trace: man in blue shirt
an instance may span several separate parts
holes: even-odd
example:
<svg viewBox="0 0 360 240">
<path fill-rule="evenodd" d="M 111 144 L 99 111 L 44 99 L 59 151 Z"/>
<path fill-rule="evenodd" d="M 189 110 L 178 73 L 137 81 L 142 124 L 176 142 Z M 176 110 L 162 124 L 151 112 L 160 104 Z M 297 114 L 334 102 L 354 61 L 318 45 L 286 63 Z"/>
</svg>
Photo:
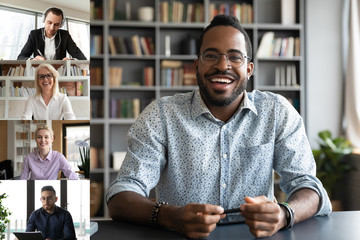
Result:
<svg viewBox="0 0 360 240">
<path fill-rule="evenodd" d="M 28 220 L 26 232 L 41 231 L 43 236 L 46 240 L 50 239 L 53 240 L 57 239 L 66 240 L 72 240 L 76 239 L 75 231 L 72 218 L 70 213 L 66 210 L 62 208 L 55 205 L 57 199 L 55 189 L 51 186 L 44 186 L 41 191 L 41 197 L 42 207 L 32 212 Z"/>
<path fill-rule="evenodd" d="M 174 229 L 190 238 L 205 238 L 215 229 L 217 223 L 226 217 L 224 209 L 237 209 L 253 235 L 257 237 L 271 236 L 281 229 L 290 227 L 294 224 L 316 215 L 325 215 L 331 213 L 331 205 L 326 192 L 321 183 L 316 177 L 316 169 L 314 160 L 301 117 L 285 98 L 277 94 L 255 91 L 248 94 L 245 90 L 249 79 L 253 72 L 254 65 L 251 61 L 252 49 L 249 37 L 235 17 L 223 16 L 216 16 L 200 37 L 197 51 L 199 56 L 195 61 L 199 88 L 192 92 L 163 98 L 153 102 L 146 108 L 129 131 L 127 153 L 117 179 L 111 184 L 106 197 L 111 218 Z M 286 202 L 277 204 L 274 197 L 273 182 L 273 170 L 281 176 L 280 187 L 287 196 Z M 149 199 L 149 191 L 156 188 L 157 204 Z"/>
</svg>

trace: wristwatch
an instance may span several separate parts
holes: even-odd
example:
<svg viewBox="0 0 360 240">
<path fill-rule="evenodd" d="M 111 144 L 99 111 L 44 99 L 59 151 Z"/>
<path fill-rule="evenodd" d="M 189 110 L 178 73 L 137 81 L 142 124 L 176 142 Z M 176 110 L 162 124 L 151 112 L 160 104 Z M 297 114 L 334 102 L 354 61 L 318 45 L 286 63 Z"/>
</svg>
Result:
<svg viewBox="0 0 360 240">
<path fill-rule="evenodd" d="M 283 203 L 278 203 L 281 207 L 285 208 L 286 212 L 286 216 L 287 224 L 285 227 L 285 229 L 289 229 L 289 228 L 293 227 L 294 223 L 294 216 L 295 212 L 294 211 L 290 205 L 291 204 L 289 204 L 285 202 L 281 202 Z"/>
</svg>

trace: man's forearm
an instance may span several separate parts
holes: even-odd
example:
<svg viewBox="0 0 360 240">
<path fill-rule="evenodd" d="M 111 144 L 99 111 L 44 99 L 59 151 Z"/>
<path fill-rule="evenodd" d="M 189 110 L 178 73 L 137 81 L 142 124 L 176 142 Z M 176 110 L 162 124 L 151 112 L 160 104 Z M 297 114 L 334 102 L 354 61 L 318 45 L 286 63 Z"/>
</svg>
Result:
<svg viewBox="0 0 360 240">
<path fill-rule="evenodd" d="M 150 216 L 155 203 L 149 199 L 138 194 L 134 192 L 127 191 L 125 192 L 121 192 L 115 195 L 109 200 L 108 205 L 109 213 L 110 217 L 116 220 L 124 220 L 144 224 L 149 224 L 150 220 Z"/>
<path fill-rule="evenodd" d="M 307 219 L 311 217 L 317 213 L 320 201 L 320 197 L 319 196 L 314 190 L 305 188 L 299 190 L 294 193 L 289 197 L 288 202 L 291 206 L 295 212 L 295 216 L 294 223 L 297 223 Z"/>
</svg>

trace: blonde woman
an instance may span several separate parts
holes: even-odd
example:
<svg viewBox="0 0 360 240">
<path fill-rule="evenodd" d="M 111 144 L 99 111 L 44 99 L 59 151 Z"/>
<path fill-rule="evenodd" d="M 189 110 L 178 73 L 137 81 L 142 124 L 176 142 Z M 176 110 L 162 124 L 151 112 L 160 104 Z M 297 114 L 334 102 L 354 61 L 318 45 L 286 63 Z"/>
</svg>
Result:
<svg viewBox="0 0 360 240">
<path fill-rule="evenodd" d="M 35 138 L 37 145 L 37 150 L 27 155 L 24 160 L 20 179 L 25 180 L 56 180 L 58 176 L 60 169 L 68 179 L 74 180 L 79 179 L 77 175 L 72 169 L 72 168 L 63 154 L 60 153 L 51 149 L 54 138 L 53 130 L 49 126 L 44 125 L 37 128 L 35 132 Z"/>
<path fill-rule="evenodd" d="M 64 94 L 59 93 L 59 89 L 58 82 L 59 74 L 53 66 L 49 64 L 40 64 L 35 72 L 35 78 L 36 94 L 29 97 L 26 103 L 25 109 L 22 115 L 22 119 L 27 120 L 32 120 L 30 119 L 39 120 L 74 120 L 76 119 L 70 102 L 67 96 Z"/>
</svg>

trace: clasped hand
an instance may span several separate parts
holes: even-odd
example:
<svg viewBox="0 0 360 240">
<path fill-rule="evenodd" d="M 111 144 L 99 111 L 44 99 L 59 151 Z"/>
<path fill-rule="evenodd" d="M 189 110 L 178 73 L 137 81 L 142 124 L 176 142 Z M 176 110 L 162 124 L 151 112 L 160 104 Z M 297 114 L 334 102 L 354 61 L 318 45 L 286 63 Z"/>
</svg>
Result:
<svg viewBox="0 0 360 240">
<path fill-rule="evenodd" d="M 266 237 L 271 236 L 274 234 L 286 225 L 286 220 L 285 213 L 278 204 L 271 201 L 264 196 L 254 197 L 256 198 L 247 197 L 243 200 L 247 203 L 240 206 L 241 212 L 240 214 L 245 217 L 245 222 L 249 227 L 251 233 L 256 237 Z M 212 231 L 216 228 L 216 224 L 222 219 L 226 217 L 226 214 L 223 214 L 224 210 L 222 207 L 208 204 L 190 204 L 179 208 L 175 218 L 176 220 L 174 225 L 176 231 L 185 235 L 190 238 L 205 238 L 209 236 Z"/>
</svg>

